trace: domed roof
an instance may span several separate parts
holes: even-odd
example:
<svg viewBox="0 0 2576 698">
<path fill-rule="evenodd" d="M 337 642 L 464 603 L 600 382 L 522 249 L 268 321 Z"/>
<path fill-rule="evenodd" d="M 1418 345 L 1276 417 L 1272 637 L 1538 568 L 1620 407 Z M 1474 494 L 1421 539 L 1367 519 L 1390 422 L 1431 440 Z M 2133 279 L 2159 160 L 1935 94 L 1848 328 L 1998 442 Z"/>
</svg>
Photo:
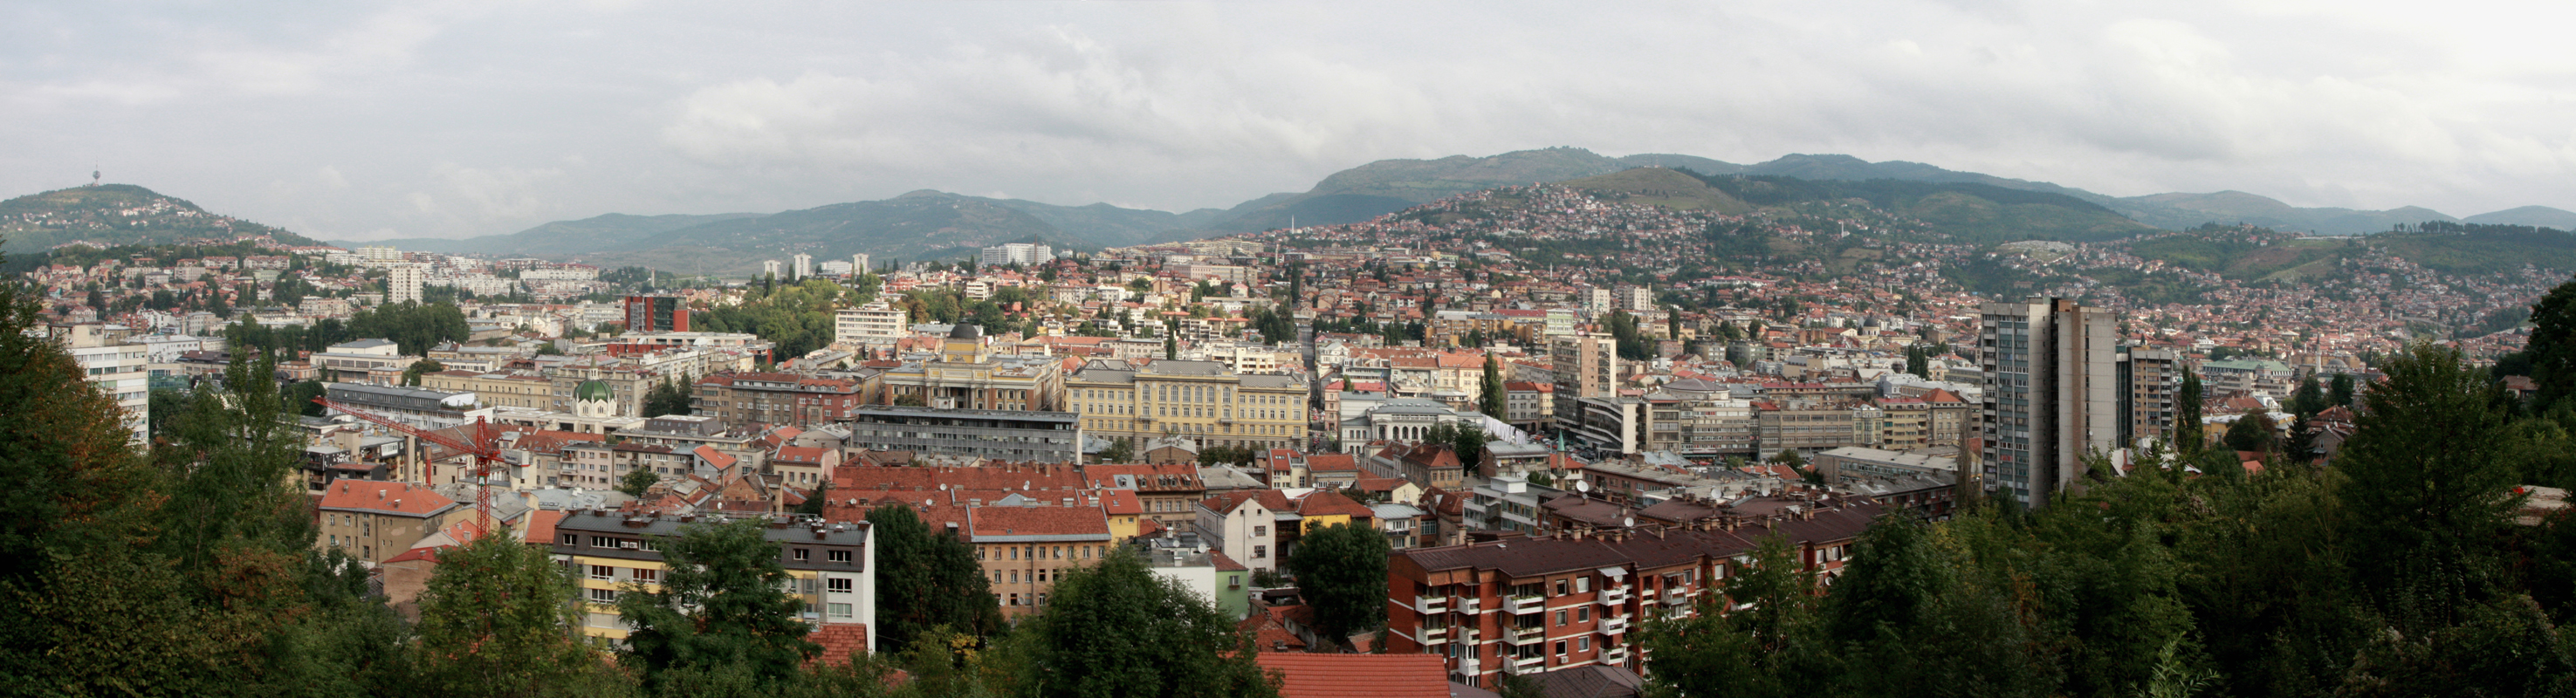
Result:
<svg viewBox="0 0 2576 698">
<path fill-rule="evenodd" d="M 959 323 L 954 326 L 949 337 L 953 339 L 978 339 L 982 337 L 982 328 L 978 325 L 966 323 Z"/>
<path fill-rule="evenodd" d="M 592 378 L 577 385 L 575 392 L 576 399 L 580 401 L 614 401 L 613 389 L 603 381 Z"/>
</svg>

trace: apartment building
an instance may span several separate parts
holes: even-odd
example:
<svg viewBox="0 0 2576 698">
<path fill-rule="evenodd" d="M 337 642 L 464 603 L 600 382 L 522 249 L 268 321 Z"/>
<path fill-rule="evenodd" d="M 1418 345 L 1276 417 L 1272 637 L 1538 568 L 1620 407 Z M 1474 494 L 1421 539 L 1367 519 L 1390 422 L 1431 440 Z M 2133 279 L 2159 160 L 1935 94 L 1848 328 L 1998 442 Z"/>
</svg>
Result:
<svg viewBox="0 0 2576 698">
<path fill-rule="evenodd" d="M 907 450 L 927 454 L 957 455 L 1017 462 L 1070 463 L 1079 461 L 1084 437 L 1076 414 L 1061 412 L 947 409 L 895 406 L 863 406 L 854 410 L 851 417 L 852 440 L 883 450 Z"/>
<path fill-rule="evenodd" d="M 343 479 L 331 482 L 318 505 L 321 526 L 315 545 L 327 550 L 337 548 L 371 566 L 403 554 L 420 540 L 461 517 L 472 517 L 475 510 L 435 491 L 427 486 L 407 483 Z"/>
<path fill-rule="evenodd" d="M 909 334 L 909 312 L 884 300 L 878 300 L 859 307 L 839 310 L 835 315 L 835 343 L 843 345 L 889 344 Z"/>
<path fill-rule="evenodd" d="M 1795 450 L 1805 455 L 1846 446 L 1871 446 L 1878 443 L 1879 432 L 1885 421 L 1883 409 L 1865 404 L 1828 404 L 1808 402 L 1755 402 L 1758 427 L 1759 458 L 1766 460 L 1784 451 Z"/>
<path fill-rule="evenodd" d="M 1292 530 L 1297 526 L 1297 517 L 1291 504 L 1279 490 L 1266 489 L 1229 492 L 1210 497 L 1193 505 L 1196 518 L 1194 529 L 1206 540 L 1238 562 L 1256 570 L 1277 570 L 1284 555 L 1278 545 L 1282 525 Z"/>
<path fill-rule="evenodd" d="M 48 325 L 47 334 L 69 353 L 88 381 L 115 401 L 124 413 L 124 422 L 136 443 L 148 441 L 150 346 L 126 343 L 134 332 L 126 326 L 100 323 L 66 323 Z"/>
<path fill-rule="evenodd" d="M 2017 303 L 1984 303 L 1980 310 L 1979 360 L 1985 379 L 1981 425 L 1984 442 L 1982 452 L 1985 486 L 2001 496 L 2009 496 L 2032 508 L 2044 506 L 2059 489 L 2081 491 L 2087 452 L 2111 452 L 2119 446 L 2118 382 L 2116 372 L 2114 318 L 2109 311 L 2066 299 L 2032 299 Z"/>
<path fill-rule="evenodd" d="M 1581 408 L 1573 403 L 1584 398 L 1615 398 L 1618 381 L 1618 363 L 1615 340 L 1605 333 L 1583 333 L 1555 338 L 1551 345 L 1550 356 L 1555 383 L 1553 393 L 1556 404 L 1554 412 L 1560 429 L 1573 429 L 1579 427 L 1582 415 Z"/>
<path fill-rule="evenodd" d="M 747 427 L 755 424 L 809 426 L 847 420 L 862 406 L 861 385 L 855 379 L 814 377 L 788 373 L 755 373 L 712 374 L 698 380 L 691 400 L 692 414 L 712 417 L 729 427 Z"/>
<path fill-rule="evenodd" d="M 2119 443 L 2124 447 L 2134 446 L 2141 439 L 2153 438 L 2171 441 L 2184 368 L 2178 353 L 2168 350 L 2132 348 L 2117 356 L 2118 398 L 2120 433 Z"/>
<path fill-rule="evenodd" d="M 780 561 L 789 575 L 788 593 L 802 604 L 801 619 L 818 631 L 831 626 L 855 626 L 866 637 L 863 646 L 873 647 L 876 608 L 873 533 L 868 522 L 829 522 L 813 516 L 771 515 L 730 519 L 721 515 L 632 515 L 595 509 L 569 512 L 557 522 L 550 550 L 557 562 L 578 576 L 586 636 L 621 642 L 633 629 L 620 618 L 615 602 L 630 586 L 656 592 L 670 567 L 659 549 L 662 543 L 683 534 L 688 527 L 746 520 L 761 522 L 765 539 L 779 546 Z"/>
<path fill-rule="evenodd" d="M 1095 358 L 1073 372 L 1064 382 L 1068 400 L 1090 434 L 1104 438 L 1125 438 L 1136 444 L 1168 436 L 1187 437 L 1204 446 L 1271 448 L 1295 448 L 1303 444 L 1308 416 L 1306 383 L 1292 376 L 1242 373 L 1216 361 L 1136 361 Z"/>
<path fill-rule="evenodd" d="M 1743 502 L 1721 517 L 1684 526 L 1639 528 L 1604 534 L 1570 533 L 1399 551 L 1389 560 L 1388 652 L 1440 655 L 1452 680 L 1494 690 L 1504 674 L 1523 675 L 1594 665 L 1642 668 L 1631 639 L 1639 624 L 1649 619 L 1694 616 L 1700 601 L 1720 588 L 1764 538 L 1777 532 L 1792 542 L 1803 570 L 1829 577 L 1838 575 L 1853 541 L 1882 507 L 1874 502 L 1764 498 Z"/>
<path fill-rule="evenodd" d="M 1096 563 L 1110 552 L 1113 539 L 1105 511 L 1099 507 L 1062 506 L 991 506 L 965 508 L 967 540 L 974 548 L 1007 620 L 1034 614 L 1043 608 L 1054 583 L 1072 568 Z"/>
</svg>

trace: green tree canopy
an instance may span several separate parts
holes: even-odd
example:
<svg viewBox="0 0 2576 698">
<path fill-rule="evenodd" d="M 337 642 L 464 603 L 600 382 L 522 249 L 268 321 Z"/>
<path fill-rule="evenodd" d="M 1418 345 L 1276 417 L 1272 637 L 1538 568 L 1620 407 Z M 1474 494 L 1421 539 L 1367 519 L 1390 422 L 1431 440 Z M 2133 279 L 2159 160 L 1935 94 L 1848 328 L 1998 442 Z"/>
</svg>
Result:
<svg viewBox="0 0 2576 698">
<path fill-rule="evenodd" d="M 1288 567 L 1297 578 L 1300 595 L 1314 608 L 1314 623 L 1322 636 L 1334 641 L 1384 625 L 1390 545 L 1384 534 L 1362 524 L 1335 524 L 1308 531 L 1288 558 Z"/>
<path fill-rule="evenodd" d="M 781 561 L 780 547 L 764 537 L 760 520 L 748 519 L 724 523 L 702 523 L 686 526 L 678 536 L 660 541 L 666 565 L 659 591 L 632 588 L 621 591 L 617 604 L 621 618 L 633 628 L 626 639 L 625 660 L 642 674 L 647 687 L 657 687 L 668 671 L 692 675 L 731 668 L 746 673 L 762 686 L 779 684 L 795 676 L 801 663 L 815 656 L 821 649 L 806 639 L 811 630 L 798 616 L 803 604 L 783 591 L 790 578 Z"/>
<path fill-rule="evenodd" d="M 989 635 L 1000 630 L 999 606 L 971 546 L 948 533 L 931 530 L 908 505 L 888 504 L 867 512 L 875 546 L 878 649 L 889 652 L 908 646 L 934 628 L 944 628 L 979 636 Z"/>
<path fill-rule="evenodd" d="M 1025 684 L 1026 694 L 1082 698 L 1143 697 L 1208 698 L 1265 698 L 1277 695 L 1277 684 L 1253 661 L 1258 650 L 1251 641 L 1205 600 L 1170 579 L 1154 574 L 1135 552 L 1121 549 L 1094 566 L 1072 569 L 1058 580 L 1044 610 L 1021 626 L 1034 646 Z"/>
</svg>

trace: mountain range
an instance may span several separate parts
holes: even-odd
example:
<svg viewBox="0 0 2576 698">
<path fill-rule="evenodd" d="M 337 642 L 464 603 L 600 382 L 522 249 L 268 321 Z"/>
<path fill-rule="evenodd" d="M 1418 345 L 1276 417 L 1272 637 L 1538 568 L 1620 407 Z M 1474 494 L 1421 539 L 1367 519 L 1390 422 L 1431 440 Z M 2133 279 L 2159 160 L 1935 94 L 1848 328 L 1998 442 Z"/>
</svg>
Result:
<svg viewBox="0 0 2576 698">
<path fill-rule="evenodd" d="M 1088 250 L 1308 225 L 1356 222 L 1459 194 L 1507 185 L 1555 182 L 1621 192 L 1640 201 L 1747 210 L 1802 201 L 1861 198 L 1895 214 L 1918 218 L 1962 241 L 2115 239 L 2151 229 L 2185 229 L 2205 223 L 2249 224 L 2287 231 L 2350 235 L 2433 221 L 2576 229 L 2576 212 L 2534 205 L 2459 218 L 2416 206 L 2381 211 L 2294 207 L 2269 197 L 2234 191 L 2114 197 L 2050 183 L 2006 178 L 1904 161 L 1871 162 L 1845 155 L 1789 155 L 1764 163 L 1740 164 L 1681 154 L 1606 155 L 1563 146 L 1477 157 L 1380 160 L 1328 175 L 1307 191 L 1269 194 L 1234 206 L 1177 213 L 1100 204 L 1069 206 L 921 190 L 882 200 L 840 203 L 786 212 L 694 215 L 605 215 L 540 225 L 517 233 L 462 239 L 413 238 L 364 242 L 416 250 L 572 259 L 609 266 L 640 265 L 684 273 L 741 273 L 800 252 L 831 260 L 864 251 L 881 259 L 954 258 L 984 245 L 1039 240 L 1065 249 Z M 9 251 L 28 251 L 79 238 L 107 242 L 153 242 L 229 231 L 291 233 L 205 212 L 189 203 L 125 184 L 56 190 L 0 202 L 0 230 Z M 1699 184 L 1648 172 L 1615 177 L 1639 168 L 1665 168 L 1694 175 Z"/>
</svg>

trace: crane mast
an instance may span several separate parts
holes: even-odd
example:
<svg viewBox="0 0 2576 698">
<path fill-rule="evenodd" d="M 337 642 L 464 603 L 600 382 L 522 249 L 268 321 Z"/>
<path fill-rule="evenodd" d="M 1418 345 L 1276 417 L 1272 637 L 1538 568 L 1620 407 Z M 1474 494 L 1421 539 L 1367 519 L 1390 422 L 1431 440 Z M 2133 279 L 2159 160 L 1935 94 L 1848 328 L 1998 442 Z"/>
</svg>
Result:
<svg viewBox="0 0 2576 698">
<path fill-rule="evenodd" d="M 472 456 L 478 535 L 489 535 L 492 530 L 489 484 L 490 469 L 493 463 L 504 462 L 497 443 L 500 432 L 496 427 L 480 416 L 471 425 L 470 441 L 462 441 L 438 431 L 423 429 L 349 405 L 318 397 L 312 401 L 330 409 Z"/>
</svg>

